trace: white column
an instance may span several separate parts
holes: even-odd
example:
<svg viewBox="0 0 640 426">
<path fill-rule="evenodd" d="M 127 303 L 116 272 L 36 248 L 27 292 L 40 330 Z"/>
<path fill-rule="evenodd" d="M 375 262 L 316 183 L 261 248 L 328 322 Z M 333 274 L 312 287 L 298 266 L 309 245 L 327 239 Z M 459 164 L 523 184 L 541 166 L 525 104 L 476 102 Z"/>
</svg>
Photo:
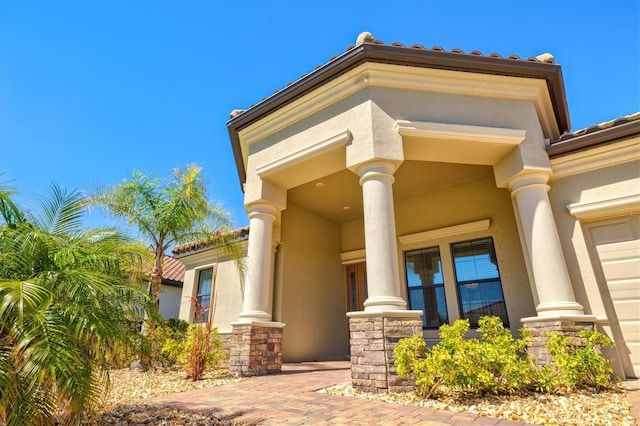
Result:
<svg viewBox="0 0 640 426">
<path fill-rule="evenodd" d="M 396 167 L 391 163 L 378 161 L 365 164 L 358 169 L 363 193 L 367 279 L 368 297 L 364 304 L 364 311 L 379 312 L 391 310 L 406 310 L 406 302 L 401 296 L 401 289 L 400 285 L 392 185 L 394 181 L 393 173 Z"/>
<path fill-rule="evenodd" d="M 256 203 L 247 206 L 250 222 L 247 261 L 245 276 L 243 309 L 239 316 L 239 322 L 268 321 L 272 320 L 271 308 L 273 277 L 273 248 L 272 244 L 273 226 L 278 210 L 276 206 L 268 203 Z"/>
<path fill-rule="evenodd" d="M 583 306 L 576 302 L 561 246 L 555 222 L 547 193 L 550 188 L 547 184 L 549 176 L 545 173 L 530 173 L 512 178 L 508 183 L 512 195 L 515 199 L 522 229 L 535 282 L 539 303 L 536 309 L 539 317 L 584 316 Z"/>
</svg>

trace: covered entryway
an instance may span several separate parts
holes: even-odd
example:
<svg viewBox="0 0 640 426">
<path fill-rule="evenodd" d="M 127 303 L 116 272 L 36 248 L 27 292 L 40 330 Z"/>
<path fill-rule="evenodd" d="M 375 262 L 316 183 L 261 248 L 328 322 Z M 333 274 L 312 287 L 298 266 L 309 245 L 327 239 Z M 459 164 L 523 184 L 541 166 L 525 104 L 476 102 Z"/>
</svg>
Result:
<svg viewBox="0 0 640 426">
<path fill-rule="evenodd" d="M 547 193 L 552 175 L 544 140 L 556 138 L 568 126 L 560 69 L 547 54 L 525 62 L 395 46 L 382 46 L 367 32 L 343 55 L 246 111 L 235 111 L 228 124 L 250 223 L 243 309 L 233 335 L 259 336 L 268 343 L 250 342 L 232 356 L 232 365 L 264 366 L 274 355 L 273 373 L 281 356 L 284 361 L 337 359 L 350 351 L 354 385 L 383 392 L 402 390 L 408 386 L 395 375 L 392 349 L 400 338 L 422 333 L 425 325 L 419 318 L 431 304 L 423 303 L 415 309 L 408 305 L 407 288 L 416 284 L 405 276 L 405 252 L 425 249 L 441 256 L 444 283 L 421 282 L 422 300 L 432 292 L 430 286 L 440 286 L 446 297 L 431 318 L 455 319 L 490 305 L 498 306 L 513 328 L 525 316 L 536 323 L 567 317 L 591 322 L 575 299 Z M 353 302 L 344 287 L 344 265 L 351 261 L 367 261 L 367 282 Z M 465 259 L 487 266 L 491 273 L 467 275 L 455 263 Z M 264 374 L 264 369 L 241 374 Z"/>
</svg>

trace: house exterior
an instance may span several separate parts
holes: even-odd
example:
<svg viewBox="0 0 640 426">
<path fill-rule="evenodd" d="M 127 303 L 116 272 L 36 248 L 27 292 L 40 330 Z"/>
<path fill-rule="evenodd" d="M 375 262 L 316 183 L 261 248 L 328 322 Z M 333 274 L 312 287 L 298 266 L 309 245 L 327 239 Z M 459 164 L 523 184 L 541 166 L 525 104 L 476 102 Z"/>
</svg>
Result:
<svg viewBox="0 0 640 426">
<path fill-rule="evenodd" d="M 179 318 L 189 322 L 202 322 L 211 321 L 214 327 L 218 328 L 219 334 L 224 341 L 228 341 L 233 330 L 232 323 L 236 322 L 242 309 L 244 294 L 244 285 L 242 273 L 235 260 L 222 250 L 209 242 L 195 242 L 174 247 L 173 254 L 184 266 L 184 285 L 179 306 Z M 246 248 L 250 228 L 244 227 L 235 231 L 237 241 Z M 199 311 L 196 309 L 196 303 L 204 308 Z"/>
<path fill-rule="evenodd" d="M 381 392 L 404 390 L 408 384 L 394 375 L 393 348 L 399 339 L 419 332 L 435 343 L 439 325 L 467 317 L 473 325 L 481 315 L 499 315 L 515 334 L 523 326 L 540 336 L 548 329 L 574 335 L 581 328 L 596 328 L 608 334 L 617 346 L 611 354 L 617 374 L 631 378 L 640 372 L 640 113 L 571 133 L 561 67 L 548 54 L 526 59 L 413 46 L 386 45 L 364 32 L 345 52 L 245 111 L 234 111 L 227 124 L 250 223 L 247 241 L 247 265 L 244 277 L 231 271 L 229 262 L 219 263 L 212 247 L 178 247 L 176 254 L 187 266 L 184 291 L 189 298 L 197 295 L 200 271 L 218 267 L 215 324 L 230 335 L 230 369 L 240 375 L 275 373 L 282 361 L 351 359 L 354 386 Z M 180 318 L 194 319 L 184 307 Z"/>
<path fill-rule="evenodd" d="M 179 318 L 183 289 L 183 285 L 185 270 L 185 266 L 178 260 L 171 256 L 165 255 L 163 262 L 163 273 L 159 297 L 159 309 L 160 313 L 164 319 Z"/>
</svg>

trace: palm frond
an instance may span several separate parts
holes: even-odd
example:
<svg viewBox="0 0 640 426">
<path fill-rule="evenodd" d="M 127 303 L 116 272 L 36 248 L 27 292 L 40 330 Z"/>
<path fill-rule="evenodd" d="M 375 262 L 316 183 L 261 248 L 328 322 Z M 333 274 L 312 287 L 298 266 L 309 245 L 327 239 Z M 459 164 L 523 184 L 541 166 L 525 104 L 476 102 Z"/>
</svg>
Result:
<svg viewBox="0 0 640 426">
<path fill-rule="evenodd" d="M 17 223 L 24 221 L 24 215 L 18 206 L 13 201 L 10 197 L 17 193 L 16 189 L 12 186 L 6 185 L 6 183 L 0 183 L 0 216 L 6 225 Z M 0 172 L 0 176 L 4 175 Z"/>
<path fill-rule="evenodd" d="M 74 235 L 78 233 L 83 225 L 81 221 L 83 212 L 86 206 L 86 200 L 80 192 L 76 191 L 67 192 L 65 188 L 52 183 L 46 192 L 38 198 L 40 209 L 40 214 L 35 216 L 36 225 L 42 230 L 55 235 Z"/>
<path fill-rule="evenodd" d="M 108 382 L 107 352 L 113 345 L 136 343 L 139 336 L 130 325 L 143 317 L 146 295 L 130 280 L 140 274 L 146 249 L 111 229 L 86 230 L 80 225 L 85 204 L 85 198 L 76 191 L 68 192 L 53 184 L 48 196 L 41 198 L 41 215 L 25 216 L 25 221 L 0 228 L 0 395 L 0 424 L 16 425 L 31 424 L 77 423 L 82 412 L 99 405 Z M 55 418 L 59 408 L 63 410 L 64 417 Z"/>
</svg>

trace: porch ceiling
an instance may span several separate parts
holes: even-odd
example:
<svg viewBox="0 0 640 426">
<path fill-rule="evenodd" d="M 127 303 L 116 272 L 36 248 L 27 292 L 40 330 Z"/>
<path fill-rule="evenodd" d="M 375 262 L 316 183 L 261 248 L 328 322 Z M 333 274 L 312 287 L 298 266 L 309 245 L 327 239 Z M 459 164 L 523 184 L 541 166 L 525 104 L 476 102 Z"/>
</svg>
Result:
<svg viewBox="0 0 640 426">
<path fill-rule="evenodd" d="M 337 223 L 349 222 L 363 217 L 363 207 L 362 194 L 358 176 L 349 170 L 343 170 L 288 190 L 287 200 Z M 478 178 L 492 173 L 492 168 L 488 166 L 416 161 L 405 161 L 395 174 L 394 197 L 397 201 L 416 194 L 427 192 L 435 189 Z"/>
</svg>

